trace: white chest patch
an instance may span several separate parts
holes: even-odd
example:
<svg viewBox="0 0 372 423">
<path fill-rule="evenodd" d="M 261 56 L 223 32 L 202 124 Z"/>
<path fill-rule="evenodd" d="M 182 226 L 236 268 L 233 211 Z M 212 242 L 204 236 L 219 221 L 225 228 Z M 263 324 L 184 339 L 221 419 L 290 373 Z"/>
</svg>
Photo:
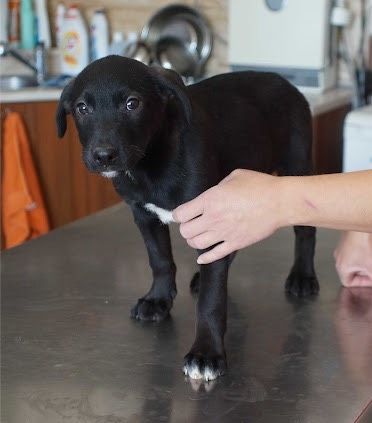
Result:
<svg viewBox="0 0 372 423">
<path fill-rule="evenodd" d="M 160 221 L 165 224 L 168 224 L 175 221 L 174 220 L 171 211 L 158 207 L 155 205 L 151 203 L 146 203 L 144 206 L 145 209 L 157 215 Z"/>
<path fill-rule="evenodd" d="M 106 178 L 111 178 L 109 179 L 116 177 L 118 174 L 118 172 L 114 171 L 107 171 L 105 172 L 101 172 L 102 176 L 104 176 Z"/>
</svg>

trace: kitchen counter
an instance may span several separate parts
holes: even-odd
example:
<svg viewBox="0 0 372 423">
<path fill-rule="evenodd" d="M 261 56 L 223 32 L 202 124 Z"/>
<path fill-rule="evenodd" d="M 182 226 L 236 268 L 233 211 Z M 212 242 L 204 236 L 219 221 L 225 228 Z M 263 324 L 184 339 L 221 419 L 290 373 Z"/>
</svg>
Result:
<svg viewBox="0 0 372 423">
<path fill-rule="evenodd" d="M 189 293 L 188 284 L 195 269 L 195 254 L 179 236 L 176 226 L 172 226 L 175 259 L 178 267 L 178 292 L 171 318 L 159 324 L 137 322 L 129 318 L 129 309 L 147 289 L 151 278 L 144 246 L 127 207 L 120 204 L 16 248 L 3 252 L 2 259 L 2 423 L 123 422 L 175 422 L 334 423 L 352 423 L 372 397 L 372 289 L 341 289 L 334 267 L 332 252 L 339 236 L 336 232 L 319 230 L 316 265 L 321 288 L 319 297 L 302 300 L 285 297 L 283 286 L 293 258 L 293 235 L 290 229 L 281 230 L 269 239 L 239 253 L 231 269 L 229 283 L 227 348 L 229 373 L 217 381 L 206 384 L 185 379 L 181 371 L 182 359 L 193 339 L 195 300 Z"/>
<path fill-rule="evenodd" d="M 58 101 L 60 97 L 62 90 L 58 88 L 31 87 L 30 87 L 18 90 L 10 91 L 4 91 L 0 93 L 0 99 L 1 103 L 17 103 L 30 102 L 53 101 Z"/>
<path fill-rule="evenodd" d="M 310 104 L 313 116 L 316 116 L 346 105 L 351 103 L 352 91 L 348 88 L 337 88 L 328 91 L 322 94 L 304 93 Z M 7 92 L 2 92 L 0 99 L 2 103 L 32 102 L 37 101 L 49 101 L 58 100 L 62 90 L 60 89 L 46 88 L 28 88 L 17 91 Z"/>
<path fill-rule="evenodd" d="M 335 88 L 320 94 L 311 93 L 303 92 L 308 101 L 310 105 L 311 110 L 314 117 L 342 107 L 351 104 L 352 100 L 352 90 L 348 88 Z"/>
</svg>

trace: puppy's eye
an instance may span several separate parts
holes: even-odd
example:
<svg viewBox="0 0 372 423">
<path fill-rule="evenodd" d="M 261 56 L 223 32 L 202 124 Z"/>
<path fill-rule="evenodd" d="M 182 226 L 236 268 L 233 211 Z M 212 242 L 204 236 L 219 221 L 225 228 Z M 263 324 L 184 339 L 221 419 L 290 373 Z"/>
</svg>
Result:
<svg viewBox="0 0 372 423">
<path fill-rule="evenodd" d="M 138 108 L 140 102 L 138 101 L 140 100 L 134 97 L 131 97 L 127 100 L 126 105 L 126 109 L 132 111 L 130 110 L 134 110 Z"/>
<path fill-rule="evenodd" d="M 76 107 L 77 111 L 82 115 L 85 115 L 89 113 L 89 111 L 88 106 L 84 103 L 80 102 L 82 103 L 78 103 Z"/>
</svg>

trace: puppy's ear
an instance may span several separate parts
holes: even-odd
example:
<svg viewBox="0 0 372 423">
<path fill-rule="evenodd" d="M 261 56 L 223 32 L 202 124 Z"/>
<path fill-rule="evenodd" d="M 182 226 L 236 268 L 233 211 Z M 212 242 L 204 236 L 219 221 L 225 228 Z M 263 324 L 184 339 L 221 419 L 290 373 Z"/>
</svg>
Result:
<svg viewBox="0 0 372 423">
<path fill-rule="evenodd" d="M 66 116 L 70 111 L 70 103 L 71 99 L 70 97 L 74 82 L 73 78 L 65 87 L 62 92 L 59 102 L 56 114 L 56 120 L 58 137 L 61 138 L 64 136 L 66 129 L 67 125 L 66 120 Z"/>
<path fill-rule="evenodd" d="M 156 80 L 161 91 L 165 93 L 168 96 L 175 99 L 180 109 L 185 120 L 185 124 L 190 124 L 192 116 L 192 106 L 189 98 L 187 92 L 186 88 L 181 78 L 178 73 L 172 70 L 162 68 L 161 66 L 151 66 L 150 70 L 152 74 Z"/>
</svg>

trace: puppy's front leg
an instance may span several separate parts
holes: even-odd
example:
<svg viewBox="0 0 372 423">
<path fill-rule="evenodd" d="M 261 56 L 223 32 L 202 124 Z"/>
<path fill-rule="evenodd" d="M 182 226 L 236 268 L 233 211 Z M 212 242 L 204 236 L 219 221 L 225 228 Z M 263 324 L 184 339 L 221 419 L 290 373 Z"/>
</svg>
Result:
<svg viewBox="0 0 372 423">
<path fill-rule="evenodd" d="M 177 293 L 176 285 L 175 281 L 176 269 L 173 259 L 171 248 L 171 244 L 168 226 L 161 223 L 157 217 L 145 210 L 140 206 L 131 206 L 135 221 L 141 232 L 145 242 L 153 275 L 153 283 L 148 293 L 138 300 L 137 304 L 132 308 L 131 313 L 132 317 L 140 320 L 159 321 L 167 317 L 173 304 L 173 300 Z"/>
<path fill-rule="evenodd" d="M 226 329 L 227 299 L 227 282 L 229 263 L 229 257 L 227 257 L 207 265 L 202 265 L 200 271 L 200 280 L 199 295 L 197 307 L 197 318 L 196 335 L 194 343 L 190 351 L 185 357 L 183 370 L 185 374 L 194 379 L 212 380 L 225 373 L 226 367 L 226 356 L 224 346 L 224 336 Z"/>
</svg>

